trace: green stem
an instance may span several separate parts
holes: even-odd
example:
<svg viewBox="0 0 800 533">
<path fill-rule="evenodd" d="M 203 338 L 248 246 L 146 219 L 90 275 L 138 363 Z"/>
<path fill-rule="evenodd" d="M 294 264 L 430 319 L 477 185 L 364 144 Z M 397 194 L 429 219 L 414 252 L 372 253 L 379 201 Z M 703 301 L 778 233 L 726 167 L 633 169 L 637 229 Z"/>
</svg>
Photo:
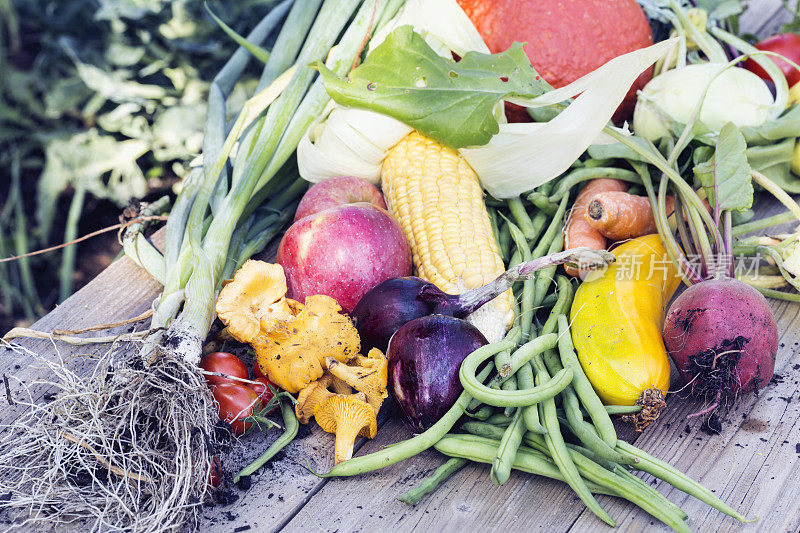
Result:
<svg viewBox="0 0 800 533">
<path fill-rule="evenodd" d="M 775 215 L 738 225 L 733 227 L 731 232 L 733 237 L 737 237 L 752 232 L 759 231 L 778 225 L 794 221 L 797 217 L 792 211 L 789 211 Z"/>
<path fill-rule="evenodd" d="M 259 468 L 265 464 L 296 437 L 299 429 L 299 423 L 295 414 L 293 406 L 290 401 L 281 401 L 280 404 L 285 429 L 283 434 L 270 445 L 266 451 L 259 456 L 256 460 L 236 474 L 233 480 L 235 484 L 244 476 L 253 474 Z"/>
<path fill-rule="evenodd" d="M 77 248 L 77 243 L 63 248 L 62 261 L 59 273 L 60 283 L 59 298 L 59 302 L 62 302 L 73 293 L 73 276 L 75 269 L 75 264 Z M 84 202 L 86 193 L 86 187 L 82 180 L 77 183 L 67 216 L 64 238 L 65 243 L 71 242 L 77 237 L 78 225 Z"/>
</svg>

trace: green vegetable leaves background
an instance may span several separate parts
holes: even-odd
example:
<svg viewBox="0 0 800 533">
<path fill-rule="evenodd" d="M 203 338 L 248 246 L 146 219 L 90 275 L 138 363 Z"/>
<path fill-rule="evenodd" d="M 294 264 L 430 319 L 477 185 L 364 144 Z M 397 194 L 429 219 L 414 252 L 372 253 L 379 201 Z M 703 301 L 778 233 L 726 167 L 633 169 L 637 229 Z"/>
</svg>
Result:
<svg viewBox="0 0 800 533">
<path fill-rule="evenodd" d="M 719 200 L 720 210 L 733 210 L 744 211 L 752 206 L 754 192 L 750 176 L 750 168 L 745 151 L 747 147 L 744 138 L 738 128 L 732 123 L 727 123 L 720 132 L 713 158 L 695 167 L 695 173 L 705 189 L 710 202 L 713 207 L 715 197 Z"/>
<path fill-rule="evenodd" d="M 498 118 L 500 100 L 511 95 L 531 98 L 542 94 L 547 86 L 539 77 L 531 65 L 520 43 L 516 43 L 505 52 L 491 55 L 469 52 L 458 62 L 439 56 L 411 26 L 403 26 L 393 32 L 346 78 L 336 76 L 319 61 L 313 64 L 320 71 L 328 93 L 340 105 L 364 108 L 396 118 L 432 138 L 452 148 L 483 145 L 499 131 Z"/>
</svg>

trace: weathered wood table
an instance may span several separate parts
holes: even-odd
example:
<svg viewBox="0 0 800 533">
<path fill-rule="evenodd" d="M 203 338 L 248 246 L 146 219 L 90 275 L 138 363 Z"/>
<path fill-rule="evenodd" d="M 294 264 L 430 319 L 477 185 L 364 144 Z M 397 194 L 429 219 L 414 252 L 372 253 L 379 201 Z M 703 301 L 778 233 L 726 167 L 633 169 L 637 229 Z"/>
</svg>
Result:
<svg viewBox="0 0 800 533">
<path fill-rule="evenodd" d="M 380 471 L 355 478 L 319 479 L 306 468 L 324 472 L 332 465 L 333 437 L 311 424 L 270 464 L 253 477 L 252 489 L 239 492 L 240 500 L 232 505 L 205 508 L 201 530 L 222 532 L 263 531 L 387 531 L 542 530 L 557 532 L 612 531 L 593 516 L 564 484 L 517 472 L 500 488 L 490 483 L 487 465 L 470 464 L 414 508 L 396 500 L 396 496 L 409 489 L 443 462 L 443 456 L 432 450 Z M 688 512 L 690 527 L 697 531 L 747 531 L 800 532 L 800 305 L 772 302 L 781 335 L 774 380 L 758 395 L 743 396 L 736 406 L 725 410 L 722 434 L 710 435 L 700 431 L 700 422 L 687 422 L 686 416 L 702 405 L 677 391 L 659 420 L 640 435 L 620 425 L 620 435 L 648 452 L 679 467 L 756 522 L 743 525 L 660 481 L 655 487 Z M 32 327 L 39 330 L 75 329 L 127 319 L 146 311 L 158 294 L 161 286 L 124 257 Z M 611 497 L 599 497 L 600 502 L 618 522 L 620 531 L 668 530 L 632 504 Z M 779 0 L 754 2 L 742 23 L 751 33 L 770 34 L 780 26 Z M 358 443 L 356 454 L 368 453 L 411 435 L 395 417 L 384 415 L 376 440 Z M 0 348 L 0 371 L 29 382 L 43 371 L 23 356 Z M 20 340 L 19 345 L 39 354 L 92 354 L 107 349 L 101 346 L 73 347 L 49 340 Z M 245 436 L 243 460 L 249 460 L 262 452 L 277 434 Z M 763 196 L 756 205 L 758 216 L 766 216 L 782 209 Z M 4 404 L 0 409 L 0 423 L 7 423 L 17 412 Z M 79 363 L 88 367 L 90 360 Z"/>
</svg>

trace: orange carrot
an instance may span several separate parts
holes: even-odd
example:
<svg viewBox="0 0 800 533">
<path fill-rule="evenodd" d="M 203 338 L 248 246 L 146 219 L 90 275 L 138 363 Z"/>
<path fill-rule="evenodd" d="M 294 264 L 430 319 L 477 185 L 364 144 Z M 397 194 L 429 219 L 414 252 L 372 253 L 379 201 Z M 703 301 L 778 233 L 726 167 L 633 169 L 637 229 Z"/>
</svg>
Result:
<svg viewBox="0 0 800 533">
<path fill-rule="evenodd" d="M 612 191 L 598 193 L 592 196 L 584 213 L 586 222 L 605 237 L 612 240 L 620 240 L 634 238 L 649 234 L 656 233 L 657 229 L 650 202 L 647 197 L 628 194 L 628 192 Z M 674 199 L 669 195 L 666 200 L 666 213 L 671 214 L 674 209 Z"/>
<path fill-rule="evenodd" d="M 600 178 L 589 181 L 578 194 L 570 212 L 565 228 L 565 250 L 583 246 L 595 249 L 605 249 L 607 244 L 606 238 L 586 221 L 584 214 L 591 199 L 598 193 L 616 191 L 623 192 L 627 190 L 628 184 L 623 181 L 607 178 Z M 565 268 L 568 274 L 576 277 L 579 273 L 578 269 L 568 266 Z"/>
</svg>

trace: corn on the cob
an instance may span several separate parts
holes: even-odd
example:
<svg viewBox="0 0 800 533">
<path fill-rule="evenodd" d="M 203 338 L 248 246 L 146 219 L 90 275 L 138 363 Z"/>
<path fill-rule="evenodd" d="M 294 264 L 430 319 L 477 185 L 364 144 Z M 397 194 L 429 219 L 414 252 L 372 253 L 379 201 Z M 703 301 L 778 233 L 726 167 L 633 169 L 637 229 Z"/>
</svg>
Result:
<svg viewBox="0 0 800 533">
<path fill-rule="evenodd" d="M 483 193 L 476 174 L 458 153 L 415 131 L 405 137 L 391 149 L 383 162 L 381 173 L 383 191 L 389 208 L 402 227 L 410 243 L 415 267 L 420 277 L 431 282 L 447 293 L 454 294 L 486 284 L 504 272 L 504 266 L 483 199 Z M 468 318 L 490 341 L 500 340 L 513 319 L 512 295 L 510 290 L 482 307 Z"/>
</svg>

